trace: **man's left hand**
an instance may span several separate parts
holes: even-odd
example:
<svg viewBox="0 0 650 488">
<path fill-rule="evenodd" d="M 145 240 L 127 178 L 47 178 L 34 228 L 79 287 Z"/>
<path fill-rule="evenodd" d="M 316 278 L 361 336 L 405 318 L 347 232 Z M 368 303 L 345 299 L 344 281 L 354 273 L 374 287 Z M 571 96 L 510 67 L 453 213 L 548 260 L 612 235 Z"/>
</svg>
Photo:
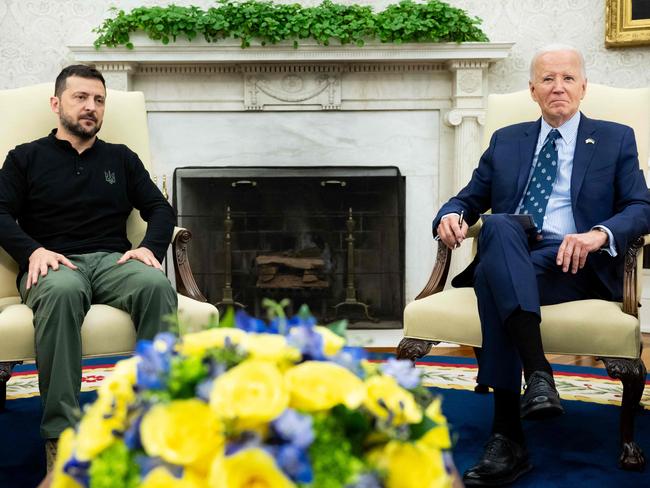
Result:
<svg viewBox="0 0 650 488">
<path fill-rule="evenodd" d="M 153 254 L 152 251 L 145 247 L 139 247 L 139 248 L 128 251 L 116 262 L 121 265 L 131 259 L 134 259 L 140 261 L 149 266 L 162 270 L 162 266 Z"/>
<path fill-rule="evenodd" d="M 588 232 L 577 234 L 569 234 L 565 236 L 563 241 L 558 250 L 556 261 L 557 265 L 562 267 L 563 272 L 567 272 L 571 269 L 571 273 L 575 274 L 584 267 L 588 254 L 601 249 L 608 241 L 608 236 L 606 232 L 596 230 L 592 230 Z"/>
</svg>

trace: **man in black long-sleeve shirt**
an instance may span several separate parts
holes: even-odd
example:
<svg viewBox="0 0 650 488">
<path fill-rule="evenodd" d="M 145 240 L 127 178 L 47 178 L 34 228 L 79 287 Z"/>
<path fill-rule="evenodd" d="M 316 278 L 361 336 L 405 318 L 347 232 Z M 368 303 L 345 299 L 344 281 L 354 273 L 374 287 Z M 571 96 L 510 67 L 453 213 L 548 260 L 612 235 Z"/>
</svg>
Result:
<svg viewBox="0 0 650 488">
<path fill-rule="evenodd" d="M 44 409 L 40 432 L 45 439 L 56 439 L 64 429 L 74 422 L 72 411 L 78 404 L 81 376 L 81 325 L 91 303 L 103 303 L 126 311 L 133 319 L 139 339 L 150 339 L 161 329 L 163 316 L 176 312 L 177 296 L 163 272 L 160 263 L 170 242 L 175 222 L 174 211 L 153 183 L 138 156 L 124 145 L 106 143 L 95 136 L 102 124 L 106 94 L 104 79 L 98 71 L 87 66 L 75 65 L 64 69 L 57 78 L 54 95 L 50 100 L 51 108 L 59 117 L 57 127 L 46 137 L 17 147 L 9 153 L 0 173 L 0 244 L 20 265 L 18 285 L 23 301 L 33 310 L 39 383 Z M 148 224 L 145 239 L 133 250 L 126 236 L 126 220 L 134 207 Z"/>
</svg>

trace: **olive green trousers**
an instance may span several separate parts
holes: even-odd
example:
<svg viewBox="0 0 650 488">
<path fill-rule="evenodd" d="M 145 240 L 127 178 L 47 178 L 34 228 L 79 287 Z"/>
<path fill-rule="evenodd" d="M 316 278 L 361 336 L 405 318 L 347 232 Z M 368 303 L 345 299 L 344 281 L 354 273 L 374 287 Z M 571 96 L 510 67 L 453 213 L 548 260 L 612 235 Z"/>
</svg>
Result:
<svg viewBox="0 0 650 488">
<path fill-rule="evenodd" d="M 62 431 L 76 423 L 81 383 L 81 328 L 84 318 L 93 303 L 105 304 L 122 310 L 130 314 L 137 332 L 137 339 L 152 339 L 158 331 L 166 330 L 167 324 L 162 318 L 177 311 L 177 295 L 164 273 L 139 261 L 130 260 L 123 264 L 116 264 L 122 253 L 98 252 L 66 257 L 79 268 L 74 270 L 62 265 L 55 271 L 50 269 L 46 277 L 39 277 L 37 284 L 25 291 L 27 275 L 21 277 L 20 292 L 24 303 L 32 309 L 34 316 L 36 358 L 39 375 L 39 386 L 43 408 L 40 434 L 47 439 L 58 438 Z"/>
</svg>

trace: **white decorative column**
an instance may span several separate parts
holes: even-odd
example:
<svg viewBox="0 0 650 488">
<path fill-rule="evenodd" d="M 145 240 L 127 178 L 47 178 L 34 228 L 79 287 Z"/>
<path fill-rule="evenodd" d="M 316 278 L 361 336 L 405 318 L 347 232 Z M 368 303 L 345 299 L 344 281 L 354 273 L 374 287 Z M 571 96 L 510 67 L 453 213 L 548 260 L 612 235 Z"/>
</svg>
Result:
<svg viewBox="0 0 650 488">
<path fill-rule="evenodd" d="M 485 122 L 484 95 L 484 86 L 485 76 L 489 63 L 482 60 L 451 60 L 448 64 L 449 70 L 453 73 L 452 90 L 452 100 L 453 108 L 446 114 L 446 122 L 455 128 L 455 144 L 453 174 L 453 193 L 457 192 L 466 185 L 479 161 L 482 151 L 481 143 L 482 135 L 481 127 Z M 471 260 L 471 243 L 467 243 L 455 252 L 451 265 L 450 273 L 452 276 L 463 270 Z"/>
</svg>

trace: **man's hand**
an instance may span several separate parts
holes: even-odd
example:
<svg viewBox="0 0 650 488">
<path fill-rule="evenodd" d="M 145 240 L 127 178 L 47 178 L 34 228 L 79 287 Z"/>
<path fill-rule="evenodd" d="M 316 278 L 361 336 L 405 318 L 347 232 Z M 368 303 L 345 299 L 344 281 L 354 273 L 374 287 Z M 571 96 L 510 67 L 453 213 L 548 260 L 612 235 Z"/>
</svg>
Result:
<svg viewBox="0 0 650 488">
<path fill-rule="evenodd" d="M 152 251 L 145 247 L 139 247 L 139 248 L 128 251 L 116 262 L 121 265 L 131 259 L 134 259 L 140 261 L 149 266 L 153 267 L 157 269 L 162 270 L 162 266 L 153 254 Z"/>
<path fill-rule="evenodd" d="M 46 276 L 50 268 L 55 271 L 59 269 L 59 263 L 60 263 L 76 271 L 77 267 L 63 255 L 48 250 L 43 247 L 40 247 L 33 252 L 29 258 L 29 263 L 27 275 L 26 290 L 30 289 L 32 285 L 36 285 L 39 276 L 43 277 Z"/>
<path fill-rule="evenodd" d="M 469 226 L 464 220 L 460 226 L 459 223 L 459 214 L 449 214 L 444 216 L 443 216 L 437 229 L 437 234 L 446 246 L 451 249 L 461 245 L 462 241 L 465 239 Z"/>
<path fill-rule="evenodd" d="M 571 273 L 575 274 L 584 267 L 588 254 L 601 249 L 608 241 L 608 233 L 598 230 L 592 230 L 588 232 L 579 234 L 570 234 L 566 235 L 558 250 L 556 261 L 557 265 L 562 267 L 563 272 L 567 272 L 571 269 Z"/>
</svg>

